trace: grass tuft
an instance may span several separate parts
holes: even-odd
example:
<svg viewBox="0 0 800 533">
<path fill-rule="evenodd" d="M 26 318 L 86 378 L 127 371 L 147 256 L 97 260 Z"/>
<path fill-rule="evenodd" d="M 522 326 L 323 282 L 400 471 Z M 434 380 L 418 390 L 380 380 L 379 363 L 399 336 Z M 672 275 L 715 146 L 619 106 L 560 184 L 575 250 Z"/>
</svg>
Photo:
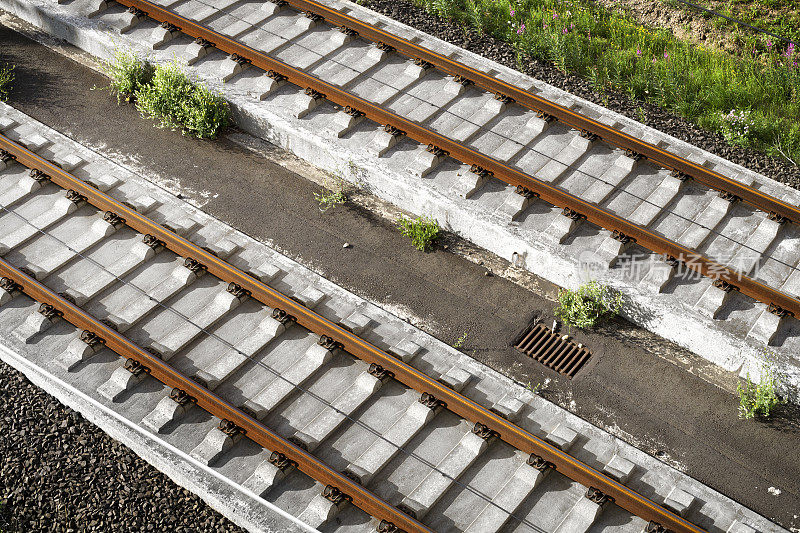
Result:
<svg viewBox="0 0 800 533">
<path fill-rule="evenodd" d="M 751 380 L 748 372 L 745 380 L 737 385 L 737 391 L 740 399 L 739 408 L 739 417 L 743 419 L 753 419 L 758 418 L 764 420 L 769 419 L 773 414 L 775 408 L 782 402 L 777 393 L 779 382 L 769 362 L 770 353 L 764 352 L 767 359 L 762 366 L 760 382 L 755 383 Z"/>
<path fill-rule="evenodd" d="M 452 346 L 456 349 L 460 349 L 464 344 L 465 343 L 468 336 L 467 332 L 464 332 L 456 341 Z"/>
<path fill-rule="evenodd" d="M 344 204 L 346 200 L 344 193 L 341 190 L 337 191 L 333 191 L 324 189 L 318 193 L 314 193 L 314 197 L 318 203 L 320 211 L 323 213 L 336 206 Z"/>
<path fill-rule="evenodd" d="M 13 71 L 15 66 L 6 64 L 0 67 L 0 102 L 5 102 L 8 100 L 14 79 Z"/>
<path fill-rule="evenodd" d="M 140 58 L 133 52 L 117 48 L 112 58 L 103 62 L 103 69 L 110 78 L 109 89 L 117 96 L 118 102 L 124 100 L 129 102 L 133 100 L 137 92 L 144 86 L 150 83 L 155 70 L 152 64 Z"/>
<path fill-rule="evenodd" d="M 116 49 L 113 58 L 104 63 L 105 72 L 110 78 L 109 89 L 116 94 L 118 101 L 135 101 L 138 109 L 143 117 L 157 120 L 159 127 L 181 129 L 186 133 L 201 138 L 215 138 L 230 122 L 230 112 L 227 104 L 220 96 L 201 84 L 193 82 L 176 62 L 155 66 L 130 51 Z"/>
<path fill-rule="evenodd" d="M 403 235 L 410 238 L 414 247 L 420 251 L 424 251 L 431 247 L 439 237 L 440 229 L 438 222 L 434 219 L 426 217 L 419 217 L 412 219 L 403 216 L 398 222 L 398 226 Z"/>
<path fill-rule="evenodd" d="M 158 119 L 161 127 L 180 128 L 192 135 L 201 138 L 215 138 L 229 123 L 229 108 L 221 97 L 203 85 L 192 82 L 177 63 L 156 66 L 151 82 L 142 86 L 136 92 L 137 107 L 144 117 Z"/>
<path fill-rule="evenodd" d="M 622 296 L 608 286 L 602 285 L 595 281 L 591 281 L 573 291 L 565 289 L 560 290 L 558 296 L 559 305 L 555 310 L 555 316 L 570 327 L 574 326 L 580 328 L 592 328 L 618 314 L 622 306 Z"/>
</svg>

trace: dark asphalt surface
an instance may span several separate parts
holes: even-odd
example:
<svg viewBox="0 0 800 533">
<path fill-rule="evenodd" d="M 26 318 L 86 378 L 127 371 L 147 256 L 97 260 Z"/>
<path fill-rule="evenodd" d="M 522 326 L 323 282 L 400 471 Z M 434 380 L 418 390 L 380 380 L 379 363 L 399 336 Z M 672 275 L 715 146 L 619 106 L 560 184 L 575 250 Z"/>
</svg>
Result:
<svg viewBox="0 0 800 533">
<path fill-rule="evenodd" d="M 596 352 L 589 366 L 570 382 L 531 362 L 510 348 L 509 343 L 537 312 L 550 317 L 554 304 L 502 278 L 485 276 L 485 268 L 441 249 L 427 254 L 415 251 L 387 220 L 361 207 L 348 204 L 321 214 L 313 196 L 321 187 L 224 139 L 209 143 L 153 127 L 130 106 L 119 106 L 111 94 L 88 89 L 107 84 L 101 75 L 10 30 L 0 27 L 0 60 L 15 64 L 17 79 L 9 103 L 38 120 L 81 142 L 131 156 L 148 171 L 178 178 L 185 187 L 216 193 L 203 209 L 258 239 L 269 241 L 289 255 L 310 262 L 333 281 L 375 300 L 405 307 L 432 326 L 434 334 L 450 344 L 467 332 L 462 350 L 523 383 L 552 379 L 542 395 L 572 410 L 650 452 L 680 465 L 692 476 L 787 527 L 800 525 L 793 515 L 800 514 L 800 457 L 796 452 L 800 430 L 797 413 L 785 410 L 771 423 L 738 420 L 737 398 L 651 353 L 664 348 L 649 341 L 629 342 L 631 325 L 613 324 L 600 333 L 575 337 Z M 778 497 L 767 491 L 771 486 L 782 490 Z"/>
</svg>

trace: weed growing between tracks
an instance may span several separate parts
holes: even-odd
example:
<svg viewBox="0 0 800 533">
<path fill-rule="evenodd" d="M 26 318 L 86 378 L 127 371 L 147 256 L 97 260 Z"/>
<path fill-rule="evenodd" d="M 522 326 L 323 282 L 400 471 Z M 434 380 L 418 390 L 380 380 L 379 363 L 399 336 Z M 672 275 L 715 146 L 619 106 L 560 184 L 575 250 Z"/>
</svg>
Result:
<svg viewBox="0 0 800 533">
<path fill-rule="evenodd" d="M 0 101 L 3 102 L 7 101 L 11 90 L 11 85 L 14 79 L 14 73 L 13 75 L 14 66 L 12 65 L 5 64 L 0 67 Z"/>
<path fill-rule="evenodd" d="M 345 204 L 346 198 L 342 191 L 331 191 L 323 189 L 320 193 L 314 193 L 314 197 L 318 202 L 320 211 L 324 213 L 335 206 Z"/>
<path fill-rule="evenodd" d="M 464 344 L 466 340 L 468 335 L 465 331 L 456 341 L 452 346 L 456 349 L 460 349 Z"/>
<path fill-rule="evenodd" d="M 764 362 L 761 369 L 761 378 L 757 384 L 752 381 L 748 372 L 745 380 L 737 385 L 737 391 L 740 399 L 739 410 L 739 416 L 743 419 L 752 419 L 757 418 L 766 420 L 772 416 L 774 409 L 782 402 L 777 393 L 780 384 L 774 369 L 773 354 L 764 350 Z"/>
<path fill-rule="evenodd" d="M 115 49 L 113 58 L 103 62 L 103 67 L 106 73 L 111 79 L 108 87 L 117 97 L 118 103 L 124 100 L 129 102 L 133 100 L 137 92 L 151 81 L 155 68 L 148 62 L 141 59 L 132 52 L 119 49 Z"/>
<path fill-rule="evenodd" d="M 327 178 L 323 183 L 323 189 L 318 193 L 314 193 L 314 199 L 318 202 L 320 211 L 324 213 L 330 209 L 343 204 L 347 201 L 347 191 L 350 185 L 339 175 L 334 176 L 330 182 Z"/>
<path fill-rule="evenodd" d="M 151 82 L 141 87 L 136 93 L 137 107 L 144 117 L 159 119 L 161 127 L 182 128 L 189 133 L 200 138 L 215 138 L 229 123 L 229 110 L 224 100 L 205 86 L 192 82 L 177 63 L 156 66 Z"/>
<path fill-rule="evenodd" d="M 622 306 L 622 295 L 610 288 L 595 281 L 591 281 L 573 291 L 566 289 L 560 290 L 558 296 L 559 305 L 555 310 L 555 316 L 564 322 L 568 327 L 591 328 L 618 314 Z"/>
<path fill-rule="evenodd" d="M 429 249 L 439 237 L 440 229 L 438 223 L 435 219 L 424 217 L 419 217 L 412 219 L 403 216 L 398 222 L 398 226 L 403 236 L 409 237 L 414 247 L 421 251 Z"/>
<path fill-rule="evenodd" d="M 227 104 L 220 96 L 201 84 L 193 82 L 176 62 L 168 64 L 154 66 L 147 61 L 140 58 L 130 51 L 116 50 L 113 58 L 104 64 L 106 73 L 111 79 L 109 87 L 117 96 L 118 100 L 135 101 L 138 109 L 143 117 L 157 120 L 159 127 L 179 129 L 199 138 L 215 138 L 230 122 L 230 112 Z"/>
<path fill-rule="evenodd" d="M 627 93 L 630 97 L 659 105 L 710 130 L 722 132 L 739 126 L 730 123 L 732 113 L 747 112 L 751 124 L 744 135 L 729 137 L 729 141 L 763 150 L 774 156 L 780 156 L 800 164 L 800 52 L 792 45 L 781 47 L 765 38 L 760 45 L 736 56 L 683 42 L 665 30 L 645 28 L 626 15 L 605 9 L 588 0 L 413 0 L 429 11 L 467 25 L 513 45 L 520 64 L 531 58 L 553 62 L 561 71 L 569 71 L 588 78 L 598 92 L 617 90 Z"/>
</svg>

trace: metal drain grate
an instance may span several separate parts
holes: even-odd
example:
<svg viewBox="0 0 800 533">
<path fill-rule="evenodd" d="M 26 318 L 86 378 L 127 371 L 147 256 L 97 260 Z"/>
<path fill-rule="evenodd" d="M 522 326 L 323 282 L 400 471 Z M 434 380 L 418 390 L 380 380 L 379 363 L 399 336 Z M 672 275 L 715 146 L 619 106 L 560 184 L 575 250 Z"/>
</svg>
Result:
<svg viewBox="0 0 800 533">
<path fill-rule="evenodd" d="M 569 341 L 564 340 L 545 325 L 540 323 L 528 328 L 520 337 L 514 346 L 523 353 L 533 358 L 548 367 L 571 378 L 577 373 L 590 357 L 591 353 L 587 349 Z"/>
</svg>

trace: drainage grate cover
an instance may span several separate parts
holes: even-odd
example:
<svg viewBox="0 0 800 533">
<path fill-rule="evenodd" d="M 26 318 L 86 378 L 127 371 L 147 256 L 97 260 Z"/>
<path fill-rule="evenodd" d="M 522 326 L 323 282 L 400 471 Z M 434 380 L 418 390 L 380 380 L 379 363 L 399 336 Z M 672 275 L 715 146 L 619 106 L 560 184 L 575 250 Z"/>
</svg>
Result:
<svg viewBox="0 0 800 533">
<path fill-rule="evenodd" d="M 555 333 L 544 324 L 540 323 L 526 329 L 514 346 L 523 353 L 533 358 L 548 367 L 571 378 L 577 373 L 590 357 L 591 353 L 587 349 L 569 341 L 562 340 L 561 336 Z"/>
</svg>

